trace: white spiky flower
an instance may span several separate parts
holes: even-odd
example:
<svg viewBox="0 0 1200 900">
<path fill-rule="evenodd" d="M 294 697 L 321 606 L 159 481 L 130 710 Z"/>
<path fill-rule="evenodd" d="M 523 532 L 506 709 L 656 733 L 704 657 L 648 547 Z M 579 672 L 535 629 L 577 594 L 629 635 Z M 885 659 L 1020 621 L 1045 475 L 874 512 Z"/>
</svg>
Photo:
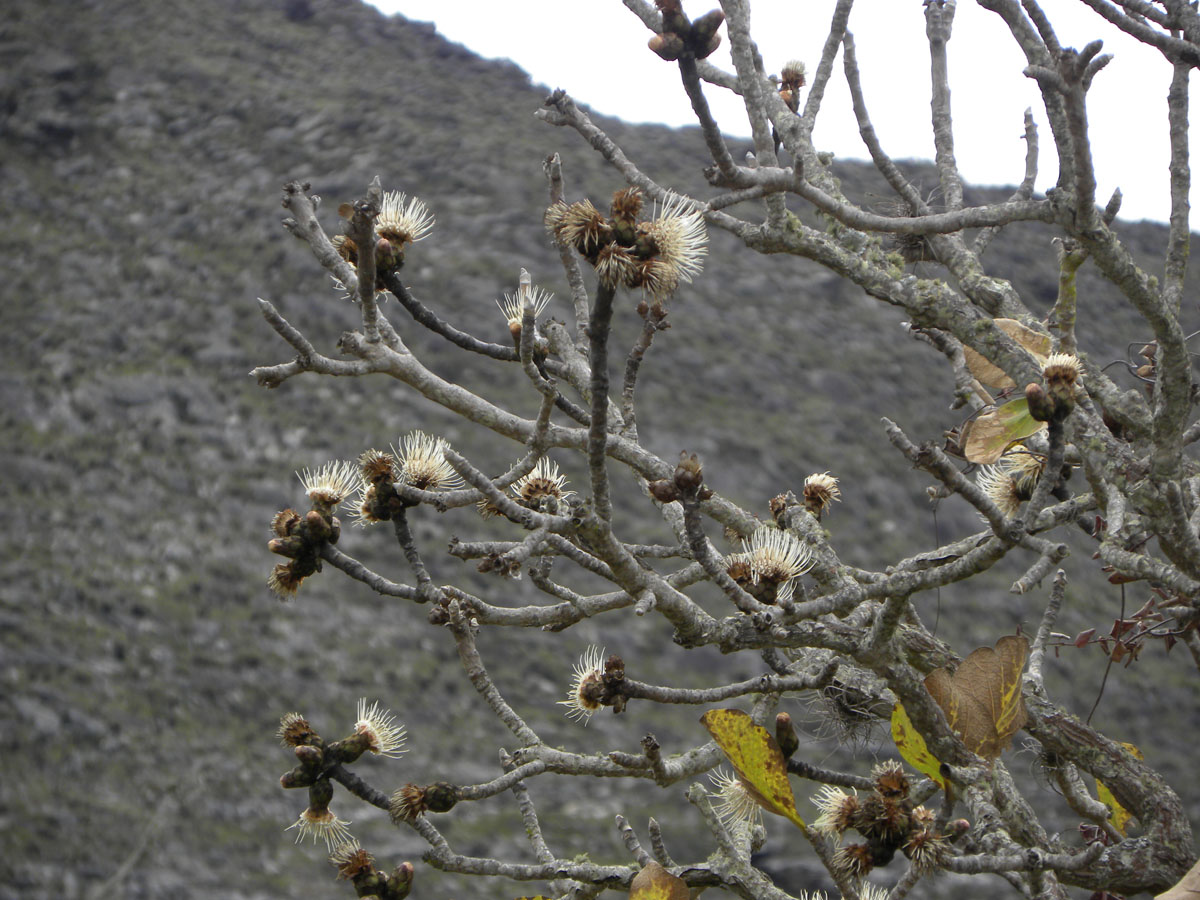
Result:
<svg viewBox="0 0 1200 900">
<path fill-rule="evenodd" d="M 424 202 L 415 197 L 410 199 L 404 192 L 396 191 L 384 192 L 375 226 L 376 233 L 394 243 L 402 245 L 420 240 L 427 236 L 434 226 L 435 219 Z"/>
<path fill-rule="evenodd" d="M 359 478 L 356 467 L 351 463 L 343 461 L 332 461 L 315 470 L 305 469 L 297 474 L 311 502 L 333 509 L 358 490 Z"/>
<path fill-rule="evenodd" d="M 519 329 L 523 320 L 523 298 L 528 297 L 533 310 L 533 314 L 535 319 L 541 315 L 554 295 L 538 287 L 532 287 L 527 291 L 505 292 L 503 301 L 496 301 L 497 305 L 505 317 L 507 324 L 511 331 L 515 328 Z"/>
<path fill-rule="evenodd" d="M 296 843 L 300 843 L 305 837 L 311 837 L 315 843 L 319 840 L 325 842 L 327 850 L 331 851 L 337 846 L 355 840 L 347 828 L 351 823 L 337 818 L 328 808 L 316 809 L 311 807 L 305 809 L 294 823 L 285 830 L 297 829 Z"/>
<path fill-rule="evenodd" d="M 982 466 L 976 476 L 977 486 L 1000 510 L 1006 518 L 1010 518 L 1018 513 L 1022 499 L 1016 482 L 1002 464 Z"/>
<path fill-rule="evenodd" d="M 840 500 L 841 496 L 838 479 L 827 472 L 810 474 L 804 481 L 803 494 L 806 507 L 818 517 L 829 509 L 832 503 Z"/>
<path fill-rule="evenodd" d="M 538 461 L 532 471 L 515 482 L 510 489 L 523 505 L 536 509 L 548 500 L 561 501 L 574 494 L 574 491 L 566 490 L 567 478 L 559 472 L 558 465 L 547 457 L 542 457 Z"/>
<path fill-rule="evenodd" d="M 748 542 L 743 540 L 743 548 L 749 559 L 753 578 L 756 583 L 766 583 L 776 586 L 776 601 L 787 601 L 792 596 L 797 578 L 813 567 L 814 561 L 808 548 L 788 531 L 764 525 L 756 530 Z"/>
<path fill-rule="evenodd" d="M 1074 385 L 1081 375 L 1081 363 L 1075 355 L 1062 353 L 1051 354 L 1043 368 L 1043 376 L 1048 383 L 1057 381 L 1069 385 Z"/>
<path fill-rule="evenodd" d="M 390 711 L 380 708 L 378 701 L 367 707 L 367 698 L 360 698 L 357 705 L 357 721 L 355 727 L 356 733 L 366 735 L 368 739 L 368 750 L 374 754 L 392 758 L 399 758 L 405 751 L 406 730 Z"/>
<path fill-rule="evenodd" d="M 1018 491 L 1025 495 L 1031 495 L 1046 466 L 1046 457 L 1034 452 L 1022 445 L 1018 445 L 1004 453 L 998 464 L 1012 479 L 1016 483 Z"/>
<path fill-rule="evenodd" d="M 738 775 L 727 773 L 722 767 L 709 774 L 709 778 L 716 791 L 716 798 L 713 804 L 713 810 L 727 829 L 742 836 L 748 835 L 755 826 L 762 823 L 762 808 Z"/>
<path fill-rule="evenodd" d="M 644 287 L 655 297 L 662 298 L 674 292 L 680 282 L 691 282 L 693 276 L 703 269 L 702 257 L 706 254 L 708 239 L 706 227 L 702 214 L 690 208 L 691 201 L 673 195 L 660 209 L 647 228 L 647 233 L 654 241 L 657 251 L 644 278 Z"/>
<path fill-rule="evenodd" d="M 851 821 L 858 806 L 857 791 L 847 793 L 839 788 L 831 785 L 824 785 L 811 800 L 821 812 L 813 824 L 813 829 L 822 833 L 839 836 L 851 826 Z"/>
<path fill-rule="evenodd" d="M 463 480 L 445 459 L 444 450 L 450 446 L 444 438 L 431 436 L 421 431 L 413 431 L 403 437 L 400 449 L 393 448 L 393 453 L 398 462 L 401 478 L 404 483 L 421 490 L 433 491 L 454 489 L 462 486 Z"/>
<path fill-rule="evenodd" d="M 557 703 L 568 707 L 565 715 L 586 725 L 593 713 L 600 709 L 601 705 L 590 693 L 601 682 L 604 672 L 605 650 L 594 645 L 590 645 L 574 666 L 572 682 L 567 694 L 567 699 Z"/>
</svg>

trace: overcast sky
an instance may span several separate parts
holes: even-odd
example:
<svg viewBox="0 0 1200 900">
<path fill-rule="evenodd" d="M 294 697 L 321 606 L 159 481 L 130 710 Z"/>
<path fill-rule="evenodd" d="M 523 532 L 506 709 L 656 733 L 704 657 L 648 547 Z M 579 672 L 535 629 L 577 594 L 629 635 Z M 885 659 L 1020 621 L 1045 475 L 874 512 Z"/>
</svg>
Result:
<svg viewBox="0 0 1200 900">
<path fill-rule="evenodd" d="M 440 33 L 485 57 L 511 59 L 540 84 L 562 88 L 593 109 L 634 122 L 695 124 L 675 66 L 662 61 L 645 47 L 651 33 L 617 0 L 376 0 L 380 10 L 435 23 Z M 1089 115 L 1101 204 L 1119 186 L 1124 196 L 1121 217 L 1165 220 L 1168 214 L 1166 100 L 1171 70 L 1160 55 L 1123 35 L 1076 0 L 1040 0 L 1064 46 L 1080 47 L 1099 36 L 1116 58 L 1097 77 L 1090 95 Z M 1057 175 L 1052 142 L 1036 86 L 1021 74 L 1025 61 L 998 17 L 968 0 L 960 0 L 949 48 L 957 159 L 964 176 L 974 184 L 1016 184 L 1024 169 L 1023 110 L 1032 106 L 1042 145 L 1038 190 L 1053 185 Z M 851 17 L 868 109 L 885 150 L 895 158 L 933 157 L 929 124 L 929 62 L 921 0 L 858 0 Z M 769 71 L 778 72 L 789 59 L 801 59 L 814 70 L 827 31 L 835 0 L 753 0 L 752 28 Z M 814 136 L 818 149 L 831 150 L 840 158 L 865 158 L 839 64 L 825 98 Z M 707 95 L 723 131 L 736 135 L 749 133 L 739 98 L 708 85 Z M 718 5 L 716 0 L 685 0 L 684 8 L 693 18 Z M 731 70 L 726 38 L 710 61 Z"/>
</svg>

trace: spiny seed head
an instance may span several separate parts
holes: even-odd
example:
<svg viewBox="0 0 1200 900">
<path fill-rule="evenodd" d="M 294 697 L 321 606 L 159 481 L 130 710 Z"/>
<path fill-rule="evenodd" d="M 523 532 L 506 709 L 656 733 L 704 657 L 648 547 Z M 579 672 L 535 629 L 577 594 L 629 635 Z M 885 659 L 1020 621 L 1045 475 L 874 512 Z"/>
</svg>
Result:
<svg viewBox="0 0 1200 900">
<path fill-rule="evenodd" d="M 358 700 L 355 732 L 366 736 L 368 740 L 367 749 L 374 754 L 396 759 L 405 753 L 404 745 L 406 736 L 405 727 L 395 720 L 395 716 L 390 711 L 381 709 L 377 701 L 368 708 L 366 697 Z"/>
<path fill-rule="evenodd" d="M 923 875 L 931 874 L 943 868 L 951 853 L 949 841 L 930 830 L 922 829 L 911 831 L 908 841 L 901 847 L 902 851 L 912 862 L 915 869 Z"/>
<path fill-rule="evenodd" d="M 662 207 L 648 228 L 648 234 L 657 247 L 657 260 L 661 267 L 653 274 L 653 283 L 646 285 L 647 292 L 656 298 L 661 299 L 673 293 L 680 282 L 691 282 L 692 276 L 702 271 L 702 258 L 707 252 L 708 237 L 703 216 L 697 211 L 688 209 L 691 202 L 677 196 L 669 199 Z"/>
<path fill-rule="evenodd" d="M 889 798 L 902 798 L 908 796 L 910 785 L 906 774 L 901 764 L 894 760 L 884 760 L 874 766 L 871 773 L 871 777 L 875 782 L 877 791 L 883 796 Z"/>
<path fill-rule="evenodd" d="M 806 67 L 804 62 L 800 60 L 791 60 L 784 65 L 781 74 L 781 81 L 783 85 L 795 88 L 802 87 L 806 81 Z"/>
<path fill-rule="evenodd" d="M 749 542 L 744 542 L 743 547 L 750 560 L 754 581 L 758 583 L 766 583 L 775 586 L 777 601 L 789 600 L 794 592 L 795 580 L 810 569 L 814 563 L 811 553 L 791 532 L 769 526 L 763 526 L 754 533 Z"/>
<path fill-rule="evenodd" d="M 389 520 L 383 517 L 391 515 L 379 506 L 379 488 L 383 485 L 377 485 L 363 480 L 360 487 L 353 513 L 355 524 L 361 527 Z"/>
<path fill-rule="evenodd" d="M 574 666 L 572 682 L 567 694 L 567 700 L 557 701 L 568 708 L 565 715 L 586 725 L 594 712 L 602 707 L 595 695 L 603 685 L 605 651 L 591 644 Z"/>
<path fill-rule="evenodd" d="M 870 840 L 876 838 L 890 844 L 907 834 L 911 827 L 906 804 L 902 801 L 873 792 L 864 796 L 853 821 L 852 826 L 861 834 Z"/>
<path fill-rule="evenodd" d="M 272 531 L 278 536 L 282 538 L 291 535 L 295 528 L 301 522 L 301 516 L 293 509 L 289 508 L 276 513 L 272 521 Z"/>
<path fill-rule="evenodd" d="M 431 436 L 421 431 L 413 431 L 403 437 L 401 450 L 392 449 L 399 462 L 402 480 L 412 487 L 428 491 L 448 490 L 460 487 L 464 483 L 460 475 L 449 465 L 444 456 L 444 450 L 450 446 L 444 438 Z"/>
<path fill-rule="evenodd" d="M 851 827 L 859 806 L 857 791 L 847 793 L 831 785 L 823 785 L 812 801 L 821 812 L 813 824 L 814 830 L 822 833 L 839 836 Z"/>
<path fill-rule="evenodd" d="M 297 712 L 290 712 L 281 717 L 277 735 L 284 746 L 298 747 L 311 744 L 319 738 L 305 717 Z"/>
<path fill-rule="evenodd" d="M 754 579 L 753 570 L 749 553 L 742 552 L 727 555 L 724 559 L 724 568 L 731 579 L 741 587 L 745 588 L 753 583 Z"/>
<path fill-rule="evenodd" d="M 803 490 L 804 504 L 809 511 L 818 517 L 829 509 L 832 502 L 840 500 L 841 496 L 838 479 L 827 472 L 809 475 L 805 480 Z"/>
<path fill-rule="evenodd" d="M 1081 367 L 1078 359 L 1074 355 L 1058 353 L 1050 356 L 1043 369 L 1043 376 L 1048 386 L 1053 387 L 1057 384 L 1072 387 L 1080 377 Z"/>
<path fill-rule="evenodd" d="M 856 880 L 862 878 L 870 872 L 873 867 L 873 852 L 868 844 L 853 844 L 841 847 L 833 854 L 831 865 L 834 871 L 843 877 Z"/>
<path fill-rule="evenodd" d="M 434 225 L 435 220 L 425 203 L 415 197 L 409 199 L 404 192 L 390 191 L 383 195 L 378 217 L 375 224 L 376 233 L 399 247 L 420 240 L 428 235 Z"/>
<path fill-rule="evenodd" d="M 335 847 L 329 857 L 330 862 L 338 868 L 338 879 L 352 879 L 371 870 L 374 859 L 369 852 L 353 841 L 339 844 Z"/>
<path fill-rule="evenodd" d="M 352 823 L 337 818 L 327 807 L 319 807 L 309 806 L 296 821 L 285 830 L 297 829 L 296 843 L 300 843 L 305 837 L 311 837 L 314 842 L 322 840 L 330 851 L 337 846 L 354 840 L 347 826 Z"/>
<path fill-rule="evenodd" d="M 721 767 L 708 776 L 717 794 L 712 807 L 719 820 L 731 831 L 747 833 L 762 822 L 762 808 L 738 775 L 728 773 Z"/>
<path fill-rule="evenodd" d="M 292 562 L 275 564 L 267 580 L 267 586 L 282 600 L 289 600 L 295 597 L 305 576 L 297 574 Z"/>
<path fill-rule="evenodd" d="M 426 811 L 425 793 L 423 788 L 413 783 L 408 783 L 392 794 L 389 803 L 389 814 L 393 823 L 411 822 Z"/>
<path fill-rule="evenodd" d="M 601 282 L 609 287 L 635 284 L 638 278 L 639 262 L 629 249 L 614 243 L 609 243 L 600 248 L 595 258 L 594 267 Z"/>
<path fill-rule="evenodd" d="M 605 239 L 610 229 L 604 217 L 588 199 L 569 204 L 559 201 L 549 207 L 545 215 L 545 224 L 558 242 L 573 247 L 586 256 L 595 251 Z"/>
<path fill-rule="evenodd" d="M 381 481 L 392 482 L 399 480 L 399 464 L 391 452 L 374 449 L 369 449 L 361 454 L 357 461 L 358 468 L 363 481 L 373 484 Z"/>
<path fill-rule="evenodd" d="M 357 490 L 359 479 L 356 467 L 346 461 L 333 461 L 316 470 L 305 469 L 297 474 L 310 500 L 315 507 L 325 512 L 330 512 Z"/>
<path fill-rule="evenodd" d="M 567 478 L 559 473 L 557 464 L 547 457 L 541 457 L 532 471 L 511 486 L 511 490 L 523 505 L 537 510 L 545 500 L 561 501 L 575 493 L 565 489 Z"/>
<path fill-rule="evenodd" d="M 614 193 L 610 209 L 611 215 L 614 219 L 622 220 L 631 223 L 636 220 L 643 206 L 643 197 L 641 191 L 635 187 L 628 187 Z"/>
</svg>

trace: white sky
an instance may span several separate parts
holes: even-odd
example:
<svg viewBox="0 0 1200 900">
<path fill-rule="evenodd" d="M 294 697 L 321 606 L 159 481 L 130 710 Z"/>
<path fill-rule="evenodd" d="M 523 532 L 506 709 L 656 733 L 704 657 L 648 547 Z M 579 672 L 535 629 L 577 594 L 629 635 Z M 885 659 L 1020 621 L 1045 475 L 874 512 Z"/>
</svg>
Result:
<svg viewBox="0 0 1200 900">
<path fill-rule="evenodd" d="M 645 47 L 651 32 L 617 0 L 372 0 L 384 12 L 435 23 L 440 33 L 487 58 L 510 58 L 538 83 L 562 88 L 597 111 L 633 122 L 695 124 L 675 66 L 662 61 Z M 1160 54 L 1125 36 L 1076 0 L 1040 0 L 1063 45 L 1080 47 L 1099 36 L 1115 58 L 1097 77 L 1089 96 L 1089 117 L 1101 204 L 1119 186 L 1124 194 L 1121 218 L 1165 220 L 1169 212 L 1166 97 L 1171 71 Z M 966 179 L 973 184 L 1016 184 L 1024 173 L 1023 110 L 1032 106 L 1041 144 L 1038 190 L 1051 186 L 1058 175 L 1052 141 L 1036 85 L 1021 74 L 1025 61 L 999 17 L 968 0 L 960 0 L 949 47 L 957 161 Z M 921 0 L 858 0 L 851 17 L 868 109 L 884 148 L 894 158 L 933 158 L 929 105 L 929 61 Z M 778 72 L 788 59 L 802 59 L 814 71 L 827 31 L 835 0 L 753 0 L 752 29 L 769 71 Z M 818 148 L 845 158 L 866 158 L 852 113 L 839 58 L 813 135 Z M 706 94 L 723 131 L 736 135 L 749 133 L 739 97 L 706 85 Z M 719 5 L 715 0 L 685 0 L 684 9 L 694 18 Z M 710 61 L 731 71 L 723 27 L 723 42 Z"/>
</svg>

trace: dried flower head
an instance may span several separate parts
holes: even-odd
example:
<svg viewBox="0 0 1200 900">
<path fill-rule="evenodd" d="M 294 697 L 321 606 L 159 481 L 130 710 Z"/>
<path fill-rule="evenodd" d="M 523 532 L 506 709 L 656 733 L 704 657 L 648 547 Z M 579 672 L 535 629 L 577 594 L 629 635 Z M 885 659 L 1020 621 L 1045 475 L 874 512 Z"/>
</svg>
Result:
<svg viewBox="0 0 1200 900">
<path fill-rule="evenodd" d="M 391 191 L 384 193 L 375 227 L 376 233 L 394 244 L 402 246 L 422 239 L 431 231 L 435 220 L 425 203 L 415 197 L 409 199 L 404 192 Z"/>
<path fill-rule="evenodd" d="M 738 775 L 727 773 L 722 767 L 710 774 L 709 778 L 716 791 L 716 798 L 713 804 L 713 809 L 720 821 L 731 831 L 745 836 L 756 826 L 762 824 L 762 808 Z"/>
<path fill-rule="evenodd" d="M 321 840 L 326 844 L 327 849 L 332 850 L 335 846 L 354 841 L 353 837 L 347 827 L 351 823 L 338 818 L 327 808 L 310 807 L 304 810 L 296 821 L 284 831 L 297 829 L 296 843 L 300 843 L 305 837 L 311 837 L 314 842 Z"/>
<path fill-rule="evenodd" d="M 876 791 L 872 791 L 865 796 L 860 803 L 851 826 L 869 840 L 880 841 L 894 848 L 897 841 L 902 839 L 911 829 L 911 822 L 908 811 L 909 804 L 905 800 L 883 795 Z"/>
<path fill-rule="evenodd" d="M 599 686 L 603 683 L 605 651 L 591 644 L 574 667 L 571 687 L 567 693 L 567 700 L 557 701 L 568 708 L 565 715 L 586 725 L 594 712 L 601 708 L 601 704 L 595 695 Z"/>
<path fill-rule="evenodd" d="M 282 600 L 288 600 L 295 597 L 305 576 L 297 574 L 292 564 L 292 562 L 275 564 L 267 580 L 267 586 Z"/>
<path fill-rule="evenodd" d="M 1003 454 L 998 464 L 1015 483 L 1019 494 L 1026 500 L 1031 495 L 1046 466 L 1046 459 L 1043 455 L 1036 453 L 1021 445 L 1017 445 Z"/>
<path fill-rule="evenodd" d="M 630 249 L 614 243 L 604 245 L 597 253 L 594 264 L 597 275 L 601 282 L 610 287 L 625 285 L 637 286 L 639 276 L 639 262 Z"/>
<path fill-rule="evenodd" d="M 1023 499 L 1015 481 L 1001 464 L 980 467 L 976 477 L 978 487 L 1000 510 L 1004 516 L 1010 518 L 1016 515 Z"/>
<path fill-rule="evenodd" d="M 573 247 L 586 256 L 598 249 L 611 230 L 604 217 L 588 199 L 569 204 L 560 200 L 547 209 L 545 216 L 545 224 L 558 242 Z"/>
<path fill-rule="evenodd" d="M 840 500 L 841 496 L 838 479 L 827 472 L 809 475 L 805 480 L 803 490 L 804 503 L 807 509 L 818 518 L 830 508 L 832 502 Z"/>
<path fill-rule="evenodd" d="M 281 742 L 285 746 L 297 747 L 310 744 L 317 739 L 317 735 L 306 718 L 297 712 L 290 712 L 281 717 L 277 734 Z"/>
<path fill-rule="evenodd" d="M 389 801 L 389 815 L 394 823 L 407 822 L 413 821 L 427 809 L 424 789 L 419 785 L 412 783 L 407 783 L 393 793 Z"/>
<path fill-rule="evenodd" d="M 931 874 L 943 868 L 951 855 L 951 848 L 948 840 L 928 829 L 911 830 L 908 840 L 902 847 L 902 851 L 912 862 L 914 868 L 923 875 Z"/>
<path fill-rule="evenodd" d="M 754 574 L 749 553 L 739 552 L 724 556 L 724 567 L 726 572 L 734 582 L 745 590 L 754 584 Z"/>
<path fill-rule="evenodd" d="M 936 820 L 936 812 L 924 806 L 917 806 L 911 811 L 910 816 L 914 829 L 928 829 L 932 827 Z"/>
<path fill-rule="evenodd" d="M 357 464 L 362 480 L 368 483 L 374 483 L 382 481 L 393 482 L 399 480 L 399 465 L 392 452 L 369 449 L 361 454 L 357 460 Z"/>
<path fill-rule="evenodd" d="M 358 700 L 355 733 L 366 735 L 368 739 L 367 749 L 374 754 L 396 759 L 405 753 L 404 745 L 406 736 L 405 727 L 396 721 L 394 716 L 390 711 L 381 709 L 377 701 L 368 708 L 366 697 Z"/>
<path fill-rule="evenodd" d="M 873 853 L 869 844 L 854 844 L 841 847 L 832 855 L 831 866 L 835 873 L 843 877 L 857 880 L 862 878 L 871 871 L 874 865 L 873 860 Z"/>
<path fill-rule="evenodd" d="M 277 512 L 272 521 L 272 530 L 278 537 L 286 537 L 290 535 L 301 521 L 301 516 L 293 509 L 290 508 Z"/>
<path fill-rule="evenodd" d="M 329 513 L 358 489 L 359 479 L 355 466 L 344 461 L 333 461 L 314 471 L 307 468 L 297 474 L 311 502 L 318 508 Z"/>
<path fill-rule="evenodd" d="M 910 789 L 909 780 L 901 764 L 894 760 L 883 760 L 874 766 L 871 773 L 871 777 L 875 782 L 877 791 L 884 797 L 897 798 L 907 797 Z"/>
<path fill-rule="evenodd" d="M 831 785 L 823 785 L 812 801 L 821 812 L 813 824 L 814 830 L 822 833 L 839 836 L 851 827 L 859 807 L 857 791 L 849 793 Z"/>
<path fill-rule="evenodd" d="M 814 563 L 811 552 L 790 532 L 770 526 L 764 526 L 755 531 L 749 542 L 743 542 L 744 550 L 749 558 L 755 583 L 768 585 L 773 588 L 774 600 L 784 602 L 790 599 L 794 591 L 795 580 L 810 569 Z M 760 599 L 764 602 L 772 602 L 770 596 Z"/>
<path fill-rule="evenodd" d="M 431 436 L 420 431 L 413 431 L 403 437 L 401 450 L 393 448 L 393 452 L 398 460 L 403 482 L 415 488 L 428 491 L 449 490 L 462 486 L 463 480 L 445 459 L 443 451 L 450 445 L 444 438 Z"/>
<path fill-rule="evenodd" d="M 806 67 L 804 62 L 800 60 L 791 60 L 784 65 L 781 74 L 781 82 L 785 85 L 789 86 L 800 87 L 804 85 L 806 81 Z"/>
<path fill-rule="evenodd" d="M 373 867 L 374 859 L 370 853 L 353 841 L 338 844 L 333 850 L 329 857 L 330 862 L 338 868 L 338 879 L 352 879 L 359 875 L 370 871 Z"/>
<path fill-rule="evenodd" d="M 1043 369 L 1043 376 L 1049 387 L 1057 383 L 1069 387 L 1074 385 L 1080 377 L 1081 367 L 1078 359 L 1074 355 L 1059 353 L 1050 355 Z"/>
<path fill-rule="evenodd" d="M 554 295 L 538 287 L 533 287 L 527 291 L 505 292 L 503 301 L 496 301 L 497 305 L 505 317 L 508 326 L 511 332 L 519 333 L 523 318 L 523 299 L 527 297 L 532 307 L 535 320 L 542 314 Z"/>
<path fill-rule="evenodd" d="M 575 493 L 565 489 L 567 478 L 559 473 L 557 464 L 547 457 L 542 457 L 538 461 L 532 471 L 515 482 L 510 489 L 522 504 L 535 510 L 540 508 L 548 500 L 561 501 Z"/>
</svg>

